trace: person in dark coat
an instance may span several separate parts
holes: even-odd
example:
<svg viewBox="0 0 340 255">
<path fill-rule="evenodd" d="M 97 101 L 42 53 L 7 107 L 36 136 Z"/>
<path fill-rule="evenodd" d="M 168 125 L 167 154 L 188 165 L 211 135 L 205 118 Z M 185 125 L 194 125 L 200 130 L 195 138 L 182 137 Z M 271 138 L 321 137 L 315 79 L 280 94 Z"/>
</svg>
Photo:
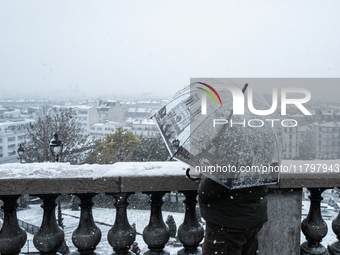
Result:
<svg viewBox="0 0 340 255">
<path fill-rule="evenodd" d="M 203 122 L 195 131 L 190 146 L 193 155 L 190 159 L 193 167 L 202 166 L 232 166 L 236 171 L 218 172 L 217 167 L 211 173 L 202 171 L 203 177 L 198 190 L 201 213 L 206 222 L 205 240 L 203 246 L 203 255 L 253 255 L 257 254 L 258 246 L 257 234 L 267 220 L 267 186 L 261 181 L 262 177 L 261 172 L 262 166 L 276 165 L 281 159 L 284 137 L 283 127 L 273 127 L 269 125 L 264 125 L 260 127 L 253 127 L 241 124 L 248 119 L 256 119 L 260 118 L 246 110 L 245 115 L 233 115 L 232 120 L 234 124 L 229 123 L 213 130 L 209 121 Z M 225 110 L 221 107 L 213 113 L 214 118 L 226 118 Z M 258 167 L 259 172 L 241 172 L 242 167 Z M 234 179 L 239 179 L 240 183 L 244 181 L 243 185 L 229 185 L 229 181 L 233 182 Z M 234 188 L 229 190 L 228 186 Z M 249 177 L 251 181 L 247 183 Z"/>
<path fill-rule="evenodd" d="M 203 255 L 213 255 L 217 254 L 234 255 L 253 255 L 257 254 L 258 245 L 257 234 L 267 220 L 267 201 L 266 196 L 267 190 L 267 186 L 260 186 L 231 190 L 206 177 L 203 177 L 198 190 L 199 196 L 199 203 L 202 217 L 206 220 L 206 230 L 205 239 L 203 247 Z"/>
</svg>

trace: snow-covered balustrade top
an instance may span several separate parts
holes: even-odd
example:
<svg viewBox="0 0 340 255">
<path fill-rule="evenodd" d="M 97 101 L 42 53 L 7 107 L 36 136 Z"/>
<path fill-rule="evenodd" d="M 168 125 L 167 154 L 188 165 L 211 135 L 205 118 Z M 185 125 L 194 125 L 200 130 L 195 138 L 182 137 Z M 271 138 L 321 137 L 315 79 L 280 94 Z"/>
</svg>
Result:
<svg viewBox="0 0 340 255">
<path fill-rule="evenodd" d="M 87 164 L 83 165 L 72 165 L 68 163 L 40 163 L 22 164 L 16 163 L 0 165 L 0 195 L 29 194 L 72 193 L 78 193 L 123 192 L 150 191 L 183 190 L 196 190 L 198 184 L 188 180 L 185 176 L 185 171 L 189 165 L 179 162 L 120 162 L 110 165 Z M 340 187 L 340 160 L 283 160 L 282 165 L 276 170 L 280 172 L 280 177 L 278 185 L 272 185 L 271 188 L 332 187 Z"/>
<path fill-rule="evenodd" d="M 78 228 L 73 232 L 72 241 L 77 248 L 88 254 L 97 246 L 101 239 L 101 232 L 95 225 L 92 215 L 92 197 L 97 193 L 105 192 L 115 198 L 116 214 L 115 225 L 108 231 L 107 240 L 115 252 L 120 251 L 127 253 L 136 236 L 136 230 L 128 224 L 127 213 L 128 197 L 135 192 L 142 191 L 150 194 L 150 222 L 143 232 L 143 239 L 151 251 L 155 254 L 166 254 L 163 249 L 169 239 L 168 229 L 163 221 L 161 208 L 163 196 L 169 191 L 181 190 L 185 197 L 184 203 L 186 212 L 183 223 L 178 230 L 178 236 L 184 247 L 178 254 L 200 254 L 198 247 L 203 237 L 203 229 L 196 217 L 195 209 L 198 184 L 189 180 L 185 176 L 186 164 L 175 162 L 121 162 L 111 165 L 72 165 L 65 163 L 5 164 L 0 166 L 0 198 L 4 204 L 4 223 L 0 233 L 0 253 L 4 255 L 17 254 L 26 242 L 26 232 L 20 228 L 16 217 L 17 201 L 21 194 L 38 195 L 43 201 L 43 207 L 44 212 L 41 226 L 35 236 L 35 247 L 40 251 L 55 251 L 62 243 L 64 239 L 63 231 L 57 225 L 54 212 L 57 198 L 61 193 L 76 194 L 81 200 L 81 214 Z M 327 235 L 327 224 L 322 220 L 321 209 L 322 193 L 329 188 L 340 187 L 340 179 L 339 160 L 316 160 L 312 161 L 283 161 L 279 169 L 280 173 L 280 179 L 278 185 L 273 185 L 268 195 L 268 221 L 259 234 L 260 254 L 278 254 L 282 255 L 301 254 L 327 254 L 327 248 L 321 245 L 322 238 Z M 307 218 L 301 224 L 302 187 L 307 187 L 310 192 L 310 206 Z M 301 230 L 309 241 L 305 242 L 300 246 L 300 236 Z M 340 242 L 328 246 L 329 250 L 339 250 Z M 336 226 L 340 226 L 340 214 L 332 221 Z M 340 228 L 334 230 L 335 235 L 340 236 Z"/>
<path fill-rule="evenodd" d="M 72 165 L 68 163 L 56 163 L 6 164 L 0 165 L 0 195 L 31 194 L 76 193 L 124 192 L 147 191 L 182 190 L 197 190 L 197 184 L 189 180 L 185 176 L 186 164 L 178 162 L 122 162 L 109 165 L 88 164 L 82 165 Z"/>
<path fill-rule="evenodd" d="M 310 188 L 318 188 L 322 187 L 327 188 L 340 187 L 340 160 L 339 159 L 335 160 L 282 160 L 282 166 L 279 168 L 280 172 L 279 188 L 299 188 L 303 187 Z"/>
<path fill-rule="evenodd" d="M 78 227 L 74 231 L 72 235 L 72 242 L 80 254 L 94 254 L 93 252 L 102 239 L 101 230 L 96 226 L 92 213 L 92 198 L 98 193 L 104 192 L 115 199 L 116 215 L 115 222 L 106 235 L 107 241 L 116 254 L 128 254 L 130 248 L 136 239 L 136 229 L 131 226 L 127 217 L 128 197 L 138 191 L 147 192 L 150 196 L 150 222 L 143 230 L 143 239 L 148 248 L 148 254 L 169 254 L 163 250 L 170 237 L 170 233 L 163 220 L 161 208 L 163 201 L 163 197 L 167 192 L 178 190 L 185 195 L 186 213 L 182 225 L 178 229 L 178 236 L 183 245 L 183 254 L 199 254 L 198 246 L 203 238 L 204 232 L 203 228 L 197 219 L 195 210 L 197 191 L 197 184 L 184 177 L 187 165 L 177 162 L 131 162 L 129 163 L 118 163 L 111 165 L 72 165 L 65 163 L 6 164 L 0 166 L 0 199 L 3 203 L 3 226 L 0 232 L 0 254 L 5 255 L 19 254 L 27 239 L 27 234 L 18 224 L 16 213 L 17 207 L 17 201 L 21 194 L 27 194 L 39 197 L 43 202 L 42 208 L 44 212 L 41 226 L 38 231 L 34 234 L 33 243 L 36 249 L 42 254 L 56 254 L 57 249 L 63 247 L 65 232 L 58 226 L 55 216 L 56 199 L 63 193 L 79 196 L 81 210 Z"/>
</svg>

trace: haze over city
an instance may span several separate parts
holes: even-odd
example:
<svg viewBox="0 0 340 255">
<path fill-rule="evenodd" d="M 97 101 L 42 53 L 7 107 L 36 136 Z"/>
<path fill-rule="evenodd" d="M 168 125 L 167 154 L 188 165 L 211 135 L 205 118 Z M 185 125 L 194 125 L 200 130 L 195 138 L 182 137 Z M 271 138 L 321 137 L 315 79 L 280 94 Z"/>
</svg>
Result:
<svg viewBox="0 0 340 255">
<path fill-rule="evenodd" d="M 336 1 L 283 1 L 262 1 L 254 3 L 249 1 L 170 1 L 128 1 L 0 1 L 0 56 L 0 78 L 1 98 L 14 92 L 30 94 L 64 90 L 76 90 L 87 95 L 130 94 L 151 92 L 155 95 L 169 97 L 188 83 L 192 77 L 338 77 L 340 48 L 339 19 L 338 11 L 340 3 Z M 327 97 L 334 97 L 328 90 L 319 90 L 314 96 Z M 272 91 L 267 88 L 262 88 L 264 94 Z"/>
</svg>

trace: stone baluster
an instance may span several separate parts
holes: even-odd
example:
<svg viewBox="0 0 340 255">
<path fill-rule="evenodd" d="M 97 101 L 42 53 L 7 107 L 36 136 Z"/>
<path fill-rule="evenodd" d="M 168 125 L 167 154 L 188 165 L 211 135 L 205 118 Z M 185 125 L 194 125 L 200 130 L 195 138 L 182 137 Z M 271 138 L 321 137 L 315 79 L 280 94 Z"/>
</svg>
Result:
<svg viewBox="0 0 340 255">
<path fill-rule="evenodd" d="M 301 255 L 326 255 L 328 254 L 327 250 L 324 246 L 320 244 L 322 240 L 326 235 L 328 230 L 326 222 L 322 219 L 320 205 L 323 199 L 321 195 L 325 188 L 308 188 L 311 194 L 309 197 L 311 202 L 309 212 L 307 218 L 302 221 L 301 228 L 304 235 L 306 236 L 307 242 L 304 242 L 301 246 Z"/>
<path fill-rule="evenodd" d="M 62 229 L 58 225 L 56 220 L 55 209 L 57 204 L 55 202 L 58 195 L 39 195 L 43 202 L 42 207 L 44 211 L 43 217 L 42 224 L 39 230 L 35 235 L 33 241 L 35 248 L 39 250 L 41 255 L 55 255 L 58 249 L 62 244 L 64 240 L 64 233 Z"/>
<path fill-rule="evenodd" d="M 336 218 L 332 221 L 332 228 L 334 233 L 335 233 L 338 240 L 337 242 L 333 243 L 333 244 L 328 246 L 328 250 L 330 255 L 340 255 L 340 213 L 339 213 Z"/>
<path fill-rule="evenodd" d="M 170 237 L 170 234 L 168 228 L 163 220 L 162 214 L 161 207 L 163 203 L 162 198 L 166 192 L 151 192 L 151 211 L 149 224 L 145 228 L 143 232 L 143 238 L 149 249 L 150 250 L 143 254 L 148 255 L 148 254 L 152 255 L 156 255 L 160 254 L 165 255 L 169 255 L 169 253 L 163 250 Z"/>
<path fill-rule="evenodd" d="M 78 250 L 78 252 L 73 252 L 72 255 L 94 255 L 98 254 L 94 252 L 101 239 L 101 231 L 95 224 L 92 213 L 92 208 L 93 204 L 92 199 L 96 194 L 78 194 L 77 196 L 80 198 L 81 202 L 80 206 L 81 210 L 79 224 L 77 228 L 73 233 L 72 238 L 73 243 Z"/>
<path fill-rule="evenodd" d="M 178 255 L 190 254 L 194 254 L 198 255 L 202 253 L 200 249 L 198 249 L 198 245 L 202 240 L 204 236 L 204 232 L 203 228 L 197 219 L 196 214 L 196 207 L 197 201 L 196 199 L 197 195 L 197 191 L 182 191 L 186 198 L 184 202 L 186 205 L 186 209 L 185 214 L 184 221 L 178 229 L 178 236 L 184 247 L 182 250 L 178 251 Z"/>
<path fill-rule="evenodd" d="M 136 234 L 136 230 L 129 224 L 127 216 L 127 208 L 128 204 L 127 199 L 131 193 L 113 193 L 108 195 L 113 196 L 116 200 L 115 206 L 116 208 L 116 217 L 115 222 L 113 226 L 109 231 L 107 235 L 108 242 L 112 246 L 115 253 L 113 254 L 134 254 L 128 250 L 135 240 Z"/>
<path fill-rule="evenodd" d="M 4 211 L 4 217 L 3 224 L 2 228 L 0 232 L 0 253 L 3 255 L 18 255 L 26 242 L 27 236 L 26 232 L 18 225 L 18 221 L 17 217 L 16 210 L 18 206 L 17 201 L 20 196 L 1 196 L 0 198 L 5 204 L 1 207 Z"/>
</svg>

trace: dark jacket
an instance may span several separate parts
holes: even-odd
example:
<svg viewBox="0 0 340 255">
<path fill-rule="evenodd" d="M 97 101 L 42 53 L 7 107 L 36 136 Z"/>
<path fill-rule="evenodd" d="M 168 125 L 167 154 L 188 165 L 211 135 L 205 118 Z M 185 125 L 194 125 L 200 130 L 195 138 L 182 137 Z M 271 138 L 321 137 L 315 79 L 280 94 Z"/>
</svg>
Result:
<svg viewBox="0 0 340 255">
<path fill-rule="evenodd" d="M 267 190 L 267 186 L 262 186 L 238 189 L 230 190 L 214 181 L 204 176 L 201 181 L 198 192 L 199 194 L 199 203 L 202 216 L 206 221 L 229 228 L 244 230 L 253 228 L 259 226 L 267 221 L 267 200 L 266 196 Z"/>
</svg>

